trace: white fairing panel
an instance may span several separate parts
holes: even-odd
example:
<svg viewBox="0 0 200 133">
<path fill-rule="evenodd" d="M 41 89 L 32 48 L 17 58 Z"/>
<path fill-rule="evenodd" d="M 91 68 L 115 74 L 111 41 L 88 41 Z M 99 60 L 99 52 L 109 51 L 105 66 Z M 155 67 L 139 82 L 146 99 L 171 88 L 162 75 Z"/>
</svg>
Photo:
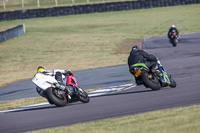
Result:
<svg viewBox="0 0 200 133">
<path fill-rule="evenodd" d="M 31 80 L 33 81 L 35 85 L 44 90 L 46 90 L 48 88 L 53 86 L 53 83 L 57 83 L 56 78 L 55 80 L 54 76 L 52 76 L 40 73 L 36 73 L 38 74 L 35 74 L 34 78 Z"/>
</svg>

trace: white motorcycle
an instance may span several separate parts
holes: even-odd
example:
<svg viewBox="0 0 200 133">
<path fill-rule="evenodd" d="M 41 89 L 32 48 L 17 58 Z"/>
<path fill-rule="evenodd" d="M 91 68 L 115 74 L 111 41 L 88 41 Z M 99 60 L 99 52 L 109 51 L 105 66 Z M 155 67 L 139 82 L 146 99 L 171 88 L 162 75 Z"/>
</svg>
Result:
<svg viewBox="0 0 200 133">
<path fill-rule="evenodd" d="M 61 89 L 57 87 L 58 81 L 54 78 L 56 77 L 43 73 L 37 73 L 32 80 L 32 81 L 36 86 L 36 90 L 40 96 L 41 96 L 47 99 L 50 104 L 54 104 L 59 107 L 62 107 L 67 105 L 68 103 L 82 101 L 80 102 L 87 103 L 91 100 L 90 99 L 88 95 L 82 88 L 78 87 L 76 80 L 73 75 L 70 75 L 63 78 L 64 85 L 65 83 L 68 88 L 69 88 L 70 92 L 65 89 Z"/>
</svg>

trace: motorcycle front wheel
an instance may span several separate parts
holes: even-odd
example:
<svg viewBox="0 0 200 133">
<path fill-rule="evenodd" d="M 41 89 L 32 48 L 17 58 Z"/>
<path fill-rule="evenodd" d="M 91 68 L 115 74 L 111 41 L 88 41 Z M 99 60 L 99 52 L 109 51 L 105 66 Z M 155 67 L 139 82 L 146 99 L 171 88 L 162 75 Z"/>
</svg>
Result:
<svg viewBox="0 0 200 133">
<path fill-rule="evenodd" d="M 84 103 L 88 103 L 90 100 L 90 99 L 87 93 L 81 88 L 79 88 L 78 91 L 79 96 L 79 100 Z"/>
<path fill-rule="evenodd" d="M 160 81 L 159 83 L 158 79 L 150 77 L 152 78 L 150 78 L 149 74 L 145 72 L 145 74 L 144 72 L 141 76 L 141 80 L 144 82 L 145 86 L 147 86 L 151 88 L 151 89 L 157 91 L 155 90 L 160 90 L 161 86 Z"/>
<path fill-rule="evenodd" d="M 46 90 L 47 100 L 59 107 L 60 107 L 67 106 L 65 105 L 69 102 L 68 101 L 65 95 L 63 94 L 59 94 L 58 90 L 54 88 L 49 88 Z"/>
<path fill-rule="evenodd" d="M 168 85 L 172 88 L 175 88 L 176 87 L 176 83 L 171 77 L 170 79 L 170 85 Z"/>
</svg>

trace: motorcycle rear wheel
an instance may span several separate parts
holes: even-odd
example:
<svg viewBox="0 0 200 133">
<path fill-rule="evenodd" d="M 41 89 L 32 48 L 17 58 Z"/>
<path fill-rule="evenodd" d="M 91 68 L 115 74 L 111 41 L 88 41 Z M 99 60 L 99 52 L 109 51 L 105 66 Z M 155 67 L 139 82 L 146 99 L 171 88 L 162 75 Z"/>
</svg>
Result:
<svg viewBox="0 0 200 133">
<path fill-rule="evenodd" d="M 90 100 L 90 99 L 87 93 L 81 88 L 79 88 L 78 91 L 79 96 L 79 100 L 84 103 L 88 103 Z"/>
<path fill-rule="evenodd" d="M 152 90 L 157 91 L 155 90 L 160 90 L 161 86 L 160 82 L 156 79 L 148 78 L 148 73 L 143 73 L 141 76 L 141 78 L 145 85 L 146 86 L 150 87 Z"/>
<path fill-rule="evenodd" d="M 60 95 L 58 94 L 56 89 L 54 88 L 48 88 L 46 91 L 46 93 L 48 100 L 49 101 L 59 107 L 60 107 L 67 106 L 65 105 L 69 102 L 68 101 L 65 95 L 64 94 Z"/>
<path fill-rule="evenodd" d="M 173 47 L 176 47 L 177 43 L 177 39 L 173 39 L 172 42 Z"/>
</svg>

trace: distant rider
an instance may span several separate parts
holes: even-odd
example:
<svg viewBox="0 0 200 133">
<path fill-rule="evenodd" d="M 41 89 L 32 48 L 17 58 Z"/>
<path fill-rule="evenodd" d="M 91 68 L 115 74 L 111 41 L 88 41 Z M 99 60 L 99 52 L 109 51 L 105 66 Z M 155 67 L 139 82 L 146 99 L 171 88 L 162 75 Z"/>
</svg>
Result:
<svg viewBox="0 0 200 133">
<path fill-rule="evenodd" d="M 171 41 L 171 37 L 173 34 L 177 34 L 177 37 L 179 37 L 179 33 L 177 29 L 173 23 L 171 26 L 171 27 L 168 32 L 168 37 Z"/>
<path fill-rule="evenodd" d="M 73 75 L 70 69 L 65 70 L 57 69 L 52 70 L 48 70 L 44 67 L 43 66 L 39 66 L 37 69 L 37 73 L 41 73 L 46 74 L 52 76 L 54 76 L 58 83 L 56 84 L 55 84 L 57 88 L 61 89 L 62 90 L 67 90 L 70 94 L 70 90 L 69 88 L 66 84 L 63 80 L 66 76 L 68 76 Z"/>
<path fill-rule="evenodd" d="M 137 46 L 133 46 L 131 50 L 130 54 L 128 58 L 128 64 L 131 75 L 132 74 L 133 74 L 132 70 L 133 68 L 132 64 L 133 65 L 137 63 L 144 63 L 152 72 L 157 70 L 158 66 L 157 59 L 154 55 L 150 54 L 149 55 L 146 51 L 142 50 Z M 137 81 L 136 82 L 137 84 Z"/>
</svg>

